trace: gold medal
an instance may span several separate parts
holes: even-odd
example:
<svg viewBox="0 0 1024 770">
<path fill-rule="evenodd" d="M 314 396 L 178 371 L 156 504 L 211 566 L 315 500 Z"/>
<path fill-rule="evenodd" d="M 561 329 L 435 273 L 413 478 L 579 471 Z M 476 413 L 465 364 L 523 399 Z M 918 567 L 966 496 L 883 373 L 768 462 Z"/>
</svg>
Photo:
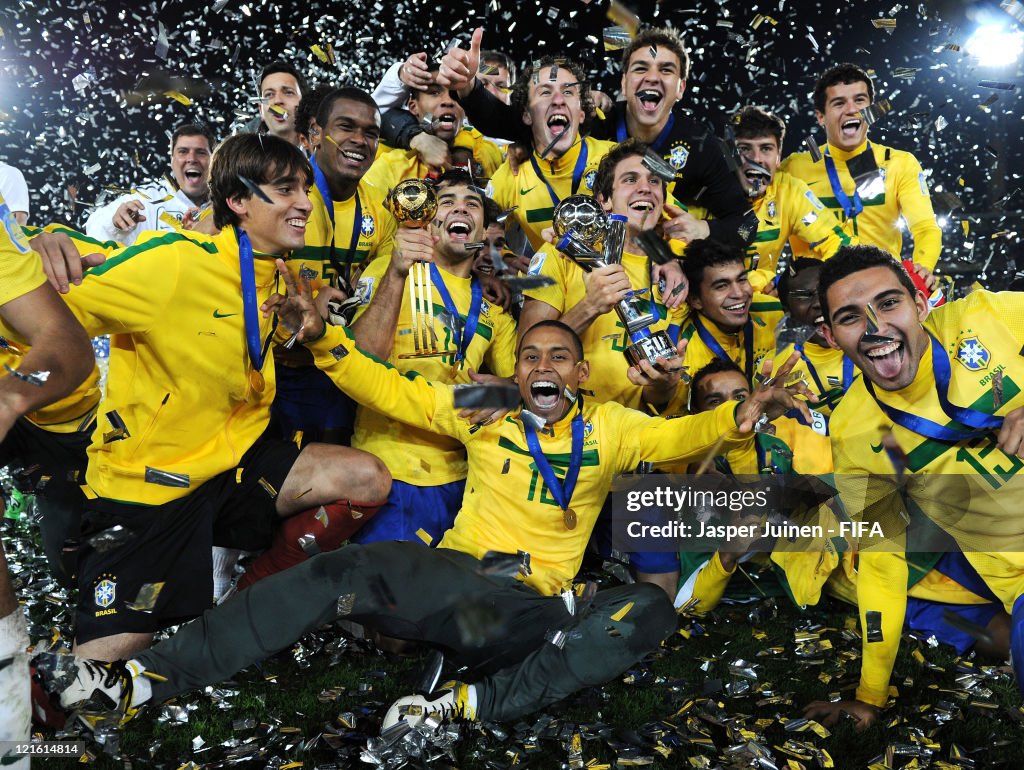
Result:
<svg viewBox="0 0 1024 770">
<path fill-rule="evenodd" d="M 571 508 L 563 510 L 563 522 L 567 530 L 571 530 L 575 529 L 577 525 L 577 517 L 575 511 Z"/>
<path fill-rule="evenodd" d="M 250 371 L 249 378 L 249 383 L 253 391 L 257 393 L 262 393 L 265 388 L 265 380 L 262 374 L 259 370 L 254 369 Z"/>
</svg>

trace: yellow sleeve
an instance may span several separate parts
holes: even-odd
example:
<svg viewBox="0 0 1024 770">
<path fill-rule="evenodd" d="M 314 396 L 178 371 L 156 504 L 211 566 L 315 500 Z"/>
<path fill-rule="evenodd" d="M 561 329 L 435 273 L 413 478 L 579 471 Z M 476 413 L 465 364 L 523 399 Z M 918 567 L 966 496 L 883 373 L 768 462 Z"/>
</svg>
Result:
<svg viewBox="0 0 1024 770">
<path fill-rule="evenodd" d="M 622 452 L 635 447 L 638 452 L 638 459 L 654 463 L 673 462 L 688 462 L 702 460 L 722 438 L 722 442 L 719 451 L 724 452 L 741 444 L 748 438 L 737 430 L 735 415 L 738 403 L 729 401 L 710 411 L 668 419 L 649 417 L 637 411 L 622 407 L 623 412 L 632 413 L 623 417 Z M 630 465 L 627 458 L 625 468 L 635 467 L 636 461 Z"/>
<path fill-rule="evenodd" d="M 914 242 L 913 261 L 934 271 L 941 249 L 941 230 L 936 221 L 930 198 L 924 173 L 918 161 L 911 154 L 907 153 L 902 156 L 899 175 L 896 181 L 898 199 L 901 212 L 906 221 Z"/>
<path fill-rule="evenodd" d="M 515 372 L 517 336 L 517 330 L 515 322 L 510 314 L 503 312 L 497 315 L 493 327 L 493 338 L 485 356 L 485 360 L 491 372 L 500 377 L 512 377 Z"/>
<path fill-rule="evenodd" d="M 380 259 L 375 259 L 368 263 L 360 275 L 355 287 L 355 293 L 360 299 L 360 303 L 355 312 L 352 320 L 353 324 L 363 315 L 373 298 L 373 295 L 390 263 L 390 254 Z"/>
<path fill-rule="evenodd" d="M 681 576 L 681 587 L 674 603 L 679 607 L 691 600 L 695 600 L 696 604 L 692 608 L 695 613 L 704 614 L 713 610 L 719 604 L 731 578 L 735 572 L 735 568 L 731 571 L 726 570 L 722 564 L 717 551 L 711 557 L 687 576 Z"/>
<path fill-rule="evenodd" d="M 314 355 L 314 364 L 327 374 L 338 387 L 359 404 L 408 425 L 451 437 L 464 442 L 470 438 L 469 424 L 457 416 L 453 401 L 453 388 L 442 384 L 434 385 L 416 373 L 404 374 L 392 366 L 365 353 L 357 347 L 350 331 L 345 327 L 326 326 L 324 337 L 306 346 Z"/>
<path fill-rule="evenodd" d="M 862 664 L 860 682 L 855 695 L 858 700 L 881 707 L 888 701 L 889 685 L 899 646 L 906 614 L 908 571 L 905 554 L 893 552 L 873 552 L 861 551 L 858 558 L 857 600 L 862 632 Z"/>
<path fill-rule="evenodd" d="M 551 244 L 545 244 L 532 257 L 528 271 L 528 275 L 540 275 L 549 277 L 554 280 L 554 284 L 536 288 L 526 289 L 523 293 L 525 297 L 543 302 L 551 306 L 561 314 L 565 313 L 568 309 L 566 301 L 567 294 L 566 271 L 570 261 L 561 255 Z"/>
<path fill-rule="evenodd" d="M 862 538 L 858 545 L 857 601 L 862 633 L 862 660 L 861 677 L 856 696 L 859 701 L 883 707 L 888 699 L 889 682 L 899 647 L 905 618 L 908 576 L 903 531 L 903 505 L 894 478 L 867 473 L 868 463 L 857 460 L 857 452 L 871 452 L 870 441 L 851 442 L 843 438 L 850 435 L 850 421 L 862 413 L 857 407 L 858 396 L 864 396 L 862 389 L 851 389 L 852 400 L 843 402 L 833 414 L 832 439 L 837 495 L 850 519 L 855 522 L 876 523 L 882 525 L 883 537 Z"/>
<path fill-rule="evenodd" d="M 792 212 L 791 233 L 808 244 L 813 254 L 823 260 L 832 257 L 841 246 L 850 245 L 850 239 L 842 229 L 834 214 L 819 200 L 805 182 L 789 175 L 787 210 Z"/>
<path fill-rule="evenodd" d="M 763 293 L 775 277 L 776 274 L 774 270 L 764 269 L 759 269 L 748 272 L 748 279 L 750 284 L 755 292 Z"/>
<path fill-rule="evenodd" d="M 113 240 L 103 241 L 92 238 L 85 234 L 58 223 L 51 223 L 41 229 L 27 226 L 23 228 L 27 237 L 31 238 L 40 233 L 44 232 L 67 235 L 73 242 L 81 255 L 94 254 L 98 253 L 109 257 L 114 251 L 124 248 L 123 244 Z"/>
<path fill-rule="evenodd" d="M 18 222 L 0 194 L 0 223 L 4 227 L 0 234 L 0 306 L 36 289 L 47 281 L 39 255 L 33 252 L 26 237 L 26 232 Z"/>
<path fill-rule="evenodd" d="M 181 234 L 163 232 L 118 251 L 99 266 L 87 270 L 80 285 L 73 288 L 65 297 L 65 301 L 90 336 L 148 331 L 156 323 L 174 316 L 173 300 L 183 271 L 181 249 L 193 247 L 193 243 Z"/>
<path fill-rule="evenodd" d="M 387 194 L 400 180 L 395 178 L 394 168 L 391 162 L 394 150 L 378 157 L 367 171 L 361 181 L 382 190 Z"/>
</svg>

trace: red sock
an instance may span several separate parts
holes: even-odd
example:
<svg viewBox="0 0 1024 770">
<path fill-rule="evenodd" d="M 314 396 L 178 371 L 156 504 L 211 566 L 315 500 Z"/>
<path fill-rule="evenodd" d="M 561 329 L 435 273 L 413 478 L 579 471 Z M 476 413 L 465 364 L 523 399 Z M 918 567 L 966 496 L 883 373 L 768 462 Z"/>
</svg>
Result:
<svg viewBox="0 0 1024 770">
<path fill-rule="evenodd" d="M 319 553 L 334 550 L 347 540 L 380 509 L 383 504 L 365 504 L 348 501 L 340 501 L 309 509 L 283 520 L 275 534 L 271 546 L 250 563 L 237 585 L 237 590 L 243 590 L 261 579 L 299 563 Z"/>
</svg>

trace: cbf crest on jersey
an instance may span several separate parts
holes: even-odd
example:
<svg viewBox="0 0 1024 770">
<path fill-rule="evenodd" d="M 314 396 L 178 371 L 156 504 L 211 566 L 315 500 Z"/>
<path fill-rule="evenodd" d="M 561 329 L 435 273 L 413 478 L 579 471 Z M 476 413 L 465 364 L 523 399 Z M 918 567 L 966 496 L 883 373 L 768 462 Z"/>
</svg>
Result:
<svg viewBox="0 0 1024 770">
<path fill-rule="evenodd" d="M 22 253 L 28 253 L 31 249 L 21 227 L 15 219 L 13 214 L 5 202 L 0 197 L 0 219 L 13 245 Z"/>
<path fill-rule="evenodd" d="M 99 608 L 104 609 L 108 608 L 114 603 L 116 596 L 116 578 L 113 574 L 103 573 L 95 584 L 94 591 L 94 599 L 95 603 Z"/>
<path fill-rule="evenodd" d="M 776 201 L 773 199 L 768 202 L 767 207 L 767 214 L 770 219 L 776 218 L 777 214 L 777 210 Z"/>
<path fill-rule="evenodd" d="M 373 216 L 367 213 L 368 214 L 363 214 L 361 222 L 361 232 L 363 236 L 370 237 L 375 233 L 375 224 Z"/>
<path fill-rule="evenodd" d="M 987 368 L 991 360 L 991 355 L 987 348 L 980 342 L 976 334 L 959 339 L 957 346 L 956 358 L 968 371 L 977 372 Z"/>
<path fill-rule="evenodd" d="M 592 170 L 585 175 L 584 179 L 584 183 L 587 188 L 592 191 L 594 190 L 594 186 L 596 179 L 596 170 Z"/>
<path fill-rule="evenodd" d="M 671 166 L 678 171 L 684 167 L 688 158 L 688 149 L 683 146 L 677 146 L 672 148 L 668 160 Z"/>
</svg>

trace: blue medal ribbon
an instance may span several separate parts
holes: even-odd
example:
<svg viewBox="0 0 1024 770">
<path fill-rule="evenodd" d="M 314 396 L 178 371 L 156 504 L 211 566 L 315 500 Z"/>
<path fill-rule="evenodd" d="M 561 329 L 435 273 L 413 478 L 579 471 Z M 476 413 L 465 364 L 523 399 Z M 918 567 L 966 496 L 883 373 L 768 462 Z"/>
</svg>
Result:
<svg viewBox="0 0 1024 770">
<path fill-rule="evenodd" d="M 933 360 L 932 364 L 937 394 L 941 409 L 948 418 L 968 428 L 968 430 L 942 425 L 923 417 L 902 411 L 886 404 L 879 399 L 870 380 L 865 376 L 864 383 L 869 393 L 888 418 L 898 425 L 928 438 L 946 442 L 956 442 L 986 435 L 1002 426 L 1003 418 L 973 409 L 952 404 L 948 398 L 948 390 L 951 378 L 951 366 L 949 358 L 937 339 L 929 332 Z"/>
<path fill-rule="evenodd" d="M 563 512 L 568 510 L 578 478 L 582 461 L 583 442 L 584 436 L 583 403 L 581 394 L 578 398 L 578 410 L 571 423 L 571 456 L 564 480 L 559 480 L 543 452 L 534 426 L 528 420 L 522 420 L 529 451 L 548 489 Z"/>
<path fill-rule="evenodd" d="M 571 195 L 577 194 L 579 188 L 587 165 L 588 153 L 588 146 L 585 138 L 580 138 L 581 146 L 576 164 L 573 171 Z M 535 173 L 547 188 L 551 199 L 554 206 L 557 206 L 561 200 L 557 195 L 543 173 L 537 160 L 536 152 L 531 154 L 530 160 Z"/>
<path fill-rule="evenodd" d="M 835 164 L 827 144 L 824 154 L 824 161 L 830 185 L 837 201 L 848 219 L 853 219 L 863 211 L 863 203 L 856 189 L 854 189 L 852 202 L 842 187 Z M 872 150 L 870 142 L 868 141 L 865 152 L 871 152 Z"/>
<path fill-rule="evenodd" d="M 261 371 L 277 324 L 276 316 L 270 333 L 265 340 L 261 340 L 255 276 L 254 255 L 250 240 L 244 230 L 238 230 L 239 252 L 239 262 L 241 277 L 243 305 L 243 317 L 245 328 L 247 348 L 250 361 L 255 371 Z"/>
<path fill-rule="evenodd" d="M 649 143 L 649 147 L 656 152 L 660 154 L 669 138 L 674 126 L 675 118 L 674 112 L 670 112 L 669 117 L 665 125 L 659 134 L 653 142 Z M 629 138 L 625 118 L 625 112 L 619 118 L 616 130 L 616 140 L 620 143 Z"/>
<path fill-rule="evenodd" d="M 698 315 L 693 315 L 693 322 L 701 340 L 719 359 L 735 363 L 710 332 L 703 324 Z M 753 333 L 752 322 L 749 317 L 742 330 L 744 339 L 745 359 L 743 368 L 748 381 L 752 381 L 754 362 Z"/>
<path fill-rule="evenodd" d="M 819 377 L 813 364 L 810 359 L 805 355 L 804 344 L 796 344 L 794 348 L 806 365 L 809 373 L 818 389 L 818 394 L 823 395 L 832 388 L 826 388 Z M 844 354 L 842 362 L 842 373 L 841 386 L 844 393 L 848 390 L 853 381 L 854 367 L 852 360 Z"/>
<path fill-rule="evenodd" d="M 455 360 L 459 362 L 463 361 L 477 329 L 482 302 L 482 287 L 476 277 L 471 276 L 471 301 L 465 324 L 460 338 L 456 339 L 458 351 L 455 356 Z M 434 286 L 437 290 L 447 311 L 457 320 L 461 317 L 456 306 L 435 263 L 430 263 L 431 278 Z"/>
<path fill-rule="evenodd" d="M 325 205 L 332 227 L 332 239 L 329 252 L 329 259 L 339 277 L 344 273 L 344 279 L 348 284 L 351 274 L 351 265 L 354 260 L 361 232 L 362 219 L 360 198 L 357 190 L 354 197 L 355 206 L 352 231 L 348 253 L 348 258 L 343 270 L 336 256 L 335 247 L 337 236 L 336 229 L 334 203 L 326 177 L 318 165 L 314 155 L 310 159 L 314 174 L 314 183 Z"/>
</svg>

